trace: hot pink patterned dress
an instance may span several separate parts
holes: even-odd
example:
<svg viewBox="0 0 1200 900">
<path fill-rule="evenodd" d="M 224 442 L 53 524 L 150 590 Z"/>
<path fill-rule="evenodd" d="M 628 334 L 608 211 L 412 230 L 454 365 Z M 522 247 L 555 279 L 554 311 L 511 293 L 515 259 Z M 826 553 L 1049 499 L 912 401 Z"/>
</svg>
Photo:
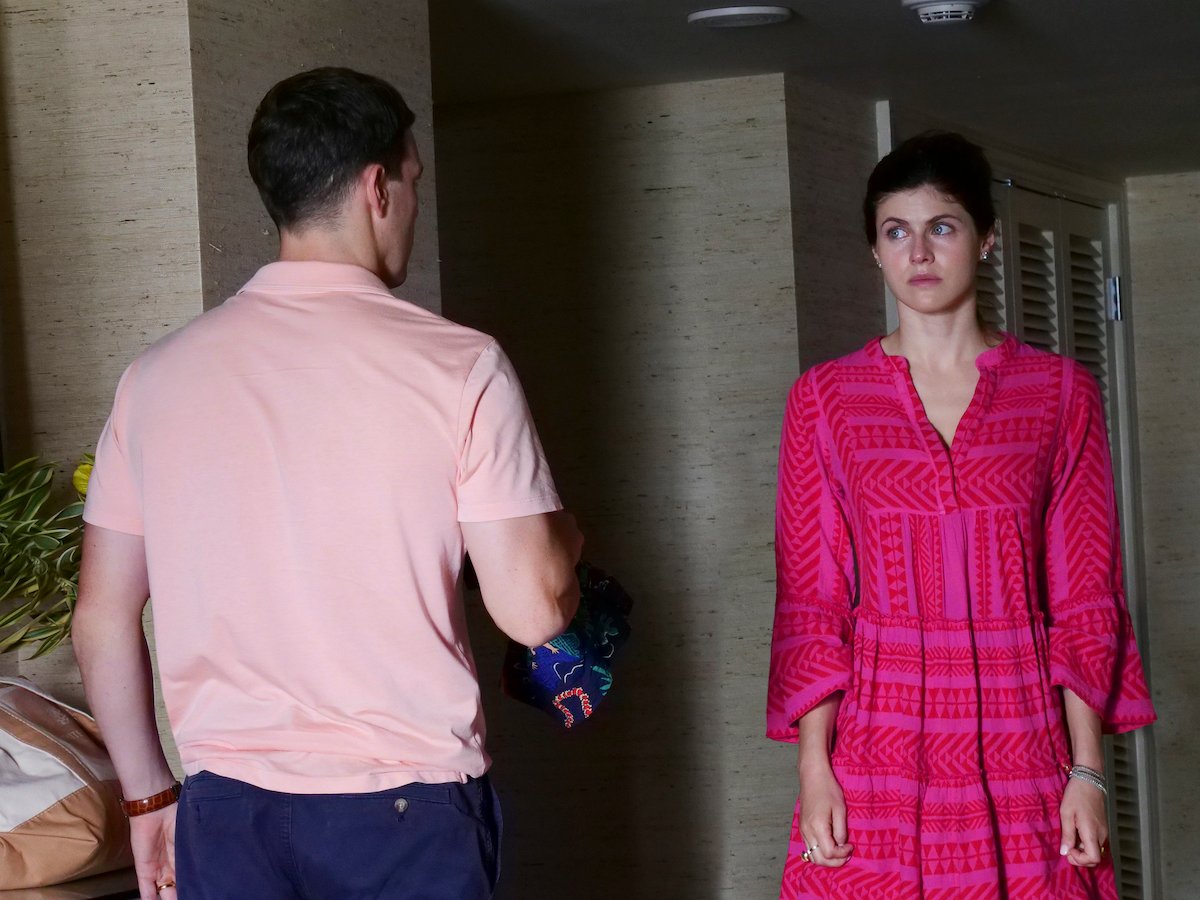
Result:
<svg viewBox="0 0 1200 900">
<path fill-rule="evenodd" d="M 1100 713 L 1106 731 L 1120 733 L 1155 719 L 1124 599 L 1112 474 L 1101 395 L 1095 380 L 1079 363 L 1023 345 L 1009 335 L 978 358 L 979 385 L 948 449 L 926 417 L 904 359 L 885 355 L 878 339 L 850 356 L 817 366 L 800 377 L 788 400 L 780 458 L 777 521 L 778 590 L 769 686 L 768 737 L 795 742 L 798 719 L 829 693 L 842 690 L 832 761 L 845 795 L 853 859 L 838 870 L 802 862 L 804 843 L 794 820 L 781 897 L 788 898 L 972 900 L 976 898 L 1117 898 L 1112 866 L 1078 869 L 1059 856 L 1059 809 L 1070 757 L 1060 686 L 1069 688 Z"/>
</svg>

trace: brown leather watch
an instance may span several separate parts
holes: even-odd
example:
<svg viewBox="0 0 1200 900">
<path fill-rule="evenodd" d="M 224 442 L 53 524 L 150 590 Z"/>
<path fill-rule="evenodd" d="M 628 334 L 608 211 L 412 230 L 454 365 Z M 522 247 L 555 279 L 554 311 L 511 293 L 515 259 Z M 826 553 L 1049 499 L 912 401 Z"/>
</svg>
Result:
<svg viewBox="0 0 1200 900">
<path fill-rule="evenodd" d="M 136 800 L 128 801 L 121 799 L 120 804 L 121 808 L 127 817 L 135 817 L 163 809 L 177 802 L 181 789 L 181 783 L 176 781 L 168 789 L 148 797 Z"/>
</svg>

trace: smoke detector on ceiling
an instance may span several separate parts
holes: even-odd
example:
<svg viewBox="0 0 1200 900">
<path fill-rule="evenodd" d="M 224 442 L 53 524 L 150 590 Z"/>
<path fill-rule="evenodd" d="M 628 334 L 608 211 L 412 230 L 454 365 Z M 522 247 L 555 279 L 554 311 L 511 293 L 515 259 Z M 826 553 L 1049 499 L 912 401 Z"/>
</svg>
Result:
<svg viewBox="0 0 1200 900">
<path fill-rule="evenodd" d="M 922 23 L 933 24 L 971 21 L 975 16 L 976 10 L 987 2 L 987 0 L 901 0 L 903 7 L 917 12 Z"/>
<path fill-rule="evenodd" d="M 786 21 L 792 17 L 792 10 L 785 6 L 769 5 L 755 5 L 753 6 L 731 6 L 702 10 L 690 13 L 687 17 L 688 24 L 699 24 L 709 27 L 743 27 L 776 24 Z"/>
</svg>

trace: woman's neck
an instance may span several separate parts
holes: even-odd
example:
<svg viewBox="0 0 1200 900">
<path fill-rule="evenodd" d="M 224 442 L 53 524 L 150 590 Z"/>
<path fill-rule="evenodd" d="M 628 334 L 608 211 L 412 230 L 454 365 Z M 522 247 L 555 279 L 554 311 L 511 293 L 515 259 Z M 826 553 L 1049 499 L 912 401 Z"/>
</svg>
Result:
<svg viewBox="0 0 1200 900">
<path fill-rule="evenodd" d="M 901 307 L 899 327 L 884 338 L 882 344 L 884 351 L 890 355 L 905 357 L 912 364 L 935 370 L 954 368 L 974 361 L 980 354 L 999 343 L 996 335 L 986 331 L 977 318 L 974 304 L 965 304 L 960 310 L 946 315 L 930 316 Z"/>
</svg>

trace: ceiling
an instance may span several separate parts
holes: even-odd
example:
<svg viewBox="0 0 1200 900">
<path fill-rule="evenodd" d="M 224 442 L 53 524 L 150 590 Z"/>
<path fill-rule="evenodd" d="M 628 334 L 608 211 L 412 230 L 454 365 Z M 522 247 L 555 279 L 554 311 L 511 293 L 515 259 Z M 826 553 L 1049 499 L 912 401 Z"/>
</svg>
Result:
<svg viewBox="0 0 1200 900">
<path fill-rule="evenodd" d="M 430 0 L 434 103 L 450 103 L 786 71 L 872 99 L 887 99 L 1086 171 L 1112 177 L 1200 170 L 1200 0 L 991 0 L 972 23 L 926 26 L 896 0 L 781 0 L 797 14 L 786 24 L 756 28 L 708 29 L 685 23 L 689 11 L 722 5 L 718 0 Z"/>
</svg>

